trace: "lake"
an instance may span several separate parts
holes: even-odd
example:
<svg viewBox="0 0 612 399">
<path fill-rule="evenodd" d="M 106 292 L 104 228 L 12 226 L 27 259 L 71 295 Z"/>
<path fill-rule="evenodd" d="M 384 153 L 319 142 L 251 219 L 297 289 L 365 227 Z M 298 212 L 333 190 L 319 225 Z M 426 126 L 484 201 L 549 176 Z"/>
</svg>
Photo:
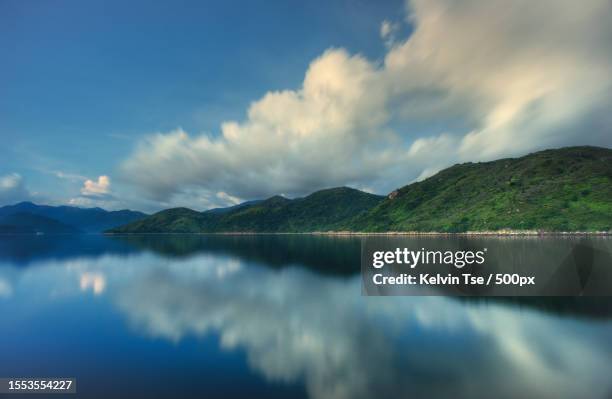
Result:
<svg viewBox="0 0 612 399">
<path fill-rule="evenodd" d="M 76 377 L 78 394 L 65 396 L 82 398 L 137 397 L 225 398 L 229 397 L 310 398 L 492 398 L 539 397 L 546 398 L 609 398 L 612 394 L 612 297 L 557 298 L 487 298 L 427 296 L 419 297 L 367 297 L 361 295 L 360 252 L 362 237 L 290 235 L 226 236 L 180 235 L 111 236 L 82 235 L 78 236 L 0 236 L 0 377 Z M 523 257 L 520 264 L 529 264 L 527 246 L 555 253 L 575 244 L 572 238 L 487 238 L 488 249 L 499 247 Z M 576 239 L 607 250 L 611 247 L 609 238 Z"/>
</svg>

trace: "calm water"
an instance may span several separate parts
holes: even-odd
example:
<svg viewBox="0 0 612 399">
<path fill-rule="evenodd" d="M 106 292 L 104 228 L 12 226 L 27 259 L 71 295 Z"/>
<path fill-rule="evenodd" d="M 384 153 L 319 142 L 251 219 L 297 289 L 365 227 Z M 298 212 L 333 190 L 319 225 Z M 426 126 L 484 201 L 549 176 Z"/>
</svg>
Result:
<svg viewBox="0 0 612 399">
<path fill-rule="evenodd" d="M 503 298 L 482 299 L 431 297 L 361 297 L 360 238 L 293 236 L 252 236 L 230 237 L 191 236 L 73 237 L 5 237 L 0 237 L 0 376 L 77 377 L 79 397 L 196 397 L 383 398 L 490 397 L 609 398 L 612 394 L 612 298 L 557 299 Z M 488 239 L 487 246 L 524 254 L 526 245 L 553 253 L 573 244 L 569 239 Z M 593 241 L 598 248 L 611 248 L 609 239 Z"/>
</svg>

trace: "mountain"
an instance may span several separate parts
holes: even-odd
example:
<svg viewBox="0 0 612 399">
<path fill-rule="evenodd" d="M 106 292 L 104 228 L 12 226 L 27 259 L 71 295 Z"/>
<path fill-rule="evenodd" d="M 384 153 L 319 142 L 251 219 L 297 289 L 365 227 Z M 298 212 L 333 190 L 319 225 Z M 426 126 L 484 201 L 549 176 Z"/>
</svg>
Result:
<svg viewBox="0 0 612 399">
<path fill-rule="evenodd" d="M 161 211 L 145 218 L 131 223 L 108 230 L 107 232 L 116 233 L 191 233 L 200 232 L 202 221 L 204 217 L 202 213 L 186 208 L 174 208 Z"/>
<path fill-rule="evenodd" d="M 612 231 L 612 149 L 584 146 L 541 151 L 518 158 L 509 158 L 496 161 L 458 164 L 443 170 L 428 179 L 408 185 L 391 193 L 385 198 L 346 187 L 318 191 L 304 198 L 292 199 L 276 196 L 268 199 L 200 213 L 186 208 L 168 209 L 143 219 L 108 231 L 112 233 L 144 233 L 273 232 L 355 231 L 366 232 L 405 231 L 440 232 L 493 231 L 506 229 L 519 230 L 570 231 Z"/>
<path fill-rule="evenodd" d="M 347 230 L 380 232 L 385 231 L 438 231 L 443 232 L 488 231 L 504 229 L 539 229 L 547 231 L 610 231 L 612 227 L 612 150 L 598 147 L 568 147 L 560 149 L 542 151 L 518 158 L 503 159 L 491 162 L 467 163 L 452 166 L 423 181 L 411 184 L 391 193 L 386 199 L 366 213 L 347 222 L 342 227 Z"/>
<path fill-rule="evenodd" d="M 162 211 L 136 222 L 108 231 L 112 233 L 161 233 L 166 232 L 181 233 L 214 232 L 309 232 L 334 230 L 347 219 L 366 211 L 382 201 L 383 197 L 346 187 L 341 187 L 318 191 L 304 198 L 290 199 L 280 196 L 275 196 L 262 201 L 257 201 L 221 211 L 216 209 L 200 213 L 186 208 L 176 208 Z"/>
<path fill-rule="evenodd" d="M 82 208 L 67 206 L 55 206 L 37 205 L 30 202 L 22 202 L 15 205 L 0 207 L 0 218 L 12 215 L 21 214 L 27 214 L 41 216 L 72 227 L 79 231 L 90 233 L 102 232 L 108 229 L 138 220 L 147 216 L 146 214 L 139 212 L 127 210 L 113 211 L 107 211 L 100 208 Z"/>
<path fill-rule="evenodd" d="M 82 232 L 76 228 L 47 217 L 25 212 L 18 212 L 0 217 L 0 234 L 34 234 L 38 233 L 51 234 L 74 234 Z"/>
<path fill-rule="evenodd" d="M 208 213 L 214 213 L 221 214 L 236 210 L 252 205 L 262 202 L 262 200 L 251 200 L 253 201 L 248 201 L 235 205 L 227 207 L 219 208 L 215 208 L 205 211 Z"/>
</svg>

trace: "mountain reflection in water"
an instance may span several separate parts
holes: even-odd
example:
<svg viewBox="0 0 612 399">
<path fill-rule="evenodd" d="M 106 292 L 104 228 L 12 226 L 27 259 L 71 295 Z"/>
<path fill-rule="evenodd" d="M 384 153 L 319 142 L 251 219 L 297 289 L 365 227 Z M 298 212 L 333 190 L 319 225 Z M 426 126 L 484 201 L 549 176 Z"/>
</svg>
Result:
<svg viewBox="0 0 612 399">
<path fill-rule="evenodd" d="M 288 236 L 150 236 L 85 236 L 78 238 L 21 237 L 0 243 L 0 313 L 13 315 L 0 322 L 0 331 L 7 331 L 0 350 L 5 355 L 0 365 L 1 375 L 13 375 L 19 357 L 19 333 L 42 340 L 47 327 L 31 334 L 37 312 L 67 309 L 96 325 L 96 329 L 84 328 L 83 334 L 114 334 L 113 342 L 132 343 L 113 353 L 113 362 L 129 364 L 132 374 L 165 367 L 152 361 L 150 354 L 137 353 L 135 342 L 152 339 L 159 351 L 169 351 L 196 338 L 206 354 L 220 347 L 222 355 L 233 360 L 222 369 L 237 381 L 252 373 L 267 385 L 265 389 L 255 383 L 243 392 L 231 379 L 225 382 L 210 375 L 209 357 L 194 358 L 182 353 L 174 367 L 197 377 L 192 386 L 185 386 L 180 396 L 223 396 L 229 392 L 234 396 L 299 396 L 299 392 L 311 398 L 435 397 L 548 397 L 552 398 L 607 397 L 612 393 L 612 301 L 607 298 L 519 298 L 361 297 L 360 237 Z M 100 387 L 88 383 L 87 367 L 78 368 L 76 357 L 41 359 L 51 354 L 42 351 L 30 360 L 49 365 L 48 373 L 55 374 L 51 360 L 77 363 L 64 366 L 84 381 L 79 387 L 79 396 L 97 397 Z M 143 397 L 161 395 L 163 385 L 172 381 L 158 379 L 139 389 Z M 125 378 L 118 369 L 90 370 L 118 382 Z M 94 364 L 99 352 L 109 348 L 90 348 L 88 363 Z M 500 245 L 533 245 L 518 241 L 500 241 Z M 88 339 L 70 343 L 77 350 Z M 106 313 L 119 315 L 117 320 L 100 316 Z M 202 392 L 206 385 L 215 385 L 215 390 Z M 28 365 L 21 365 L 19 371 L 28 371 Z M 31 240 L 60 240 L 53 243 Z M 56 326 L 55 335 L 65 331 Z"/>
</svg>

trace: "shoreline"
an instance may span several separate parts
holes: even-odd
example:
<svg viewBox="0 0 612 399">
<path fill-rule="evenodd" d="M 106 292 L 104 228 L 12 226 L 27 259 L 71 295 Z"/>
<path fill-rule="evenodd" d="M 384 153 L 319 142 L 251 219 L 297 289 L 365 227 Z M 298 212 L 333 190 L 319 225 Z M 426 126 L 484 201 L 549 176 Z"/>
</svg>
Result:
<svg viewBox="0 0 612 399">
<path fill-rule="evenodd" d="M 430 232 L 408 231 L 374 232 L 332 231 L 310 232 L 197 232 L 191 233 L 187 232 L 183 233 L 175 232 L 127 233 L 100 233 L 103 235 L 115 236 L 126 235 L 225 235 L 229 236 L 248 235 L 310 235 L 333 236 L 484 236 L 515 237 L 526 236 L 534 237 L 543 236 L 561 236 L 565 237 L 582 236 L 612 236 L 612 231 L 581 231 L 571 232 L 565 231 L 561 232 L 557 231 L 534 231 L 528 230 L 524 231 L 504 230 L 498 231 L 479 231 L 457 232 Z"/>
</svg>

